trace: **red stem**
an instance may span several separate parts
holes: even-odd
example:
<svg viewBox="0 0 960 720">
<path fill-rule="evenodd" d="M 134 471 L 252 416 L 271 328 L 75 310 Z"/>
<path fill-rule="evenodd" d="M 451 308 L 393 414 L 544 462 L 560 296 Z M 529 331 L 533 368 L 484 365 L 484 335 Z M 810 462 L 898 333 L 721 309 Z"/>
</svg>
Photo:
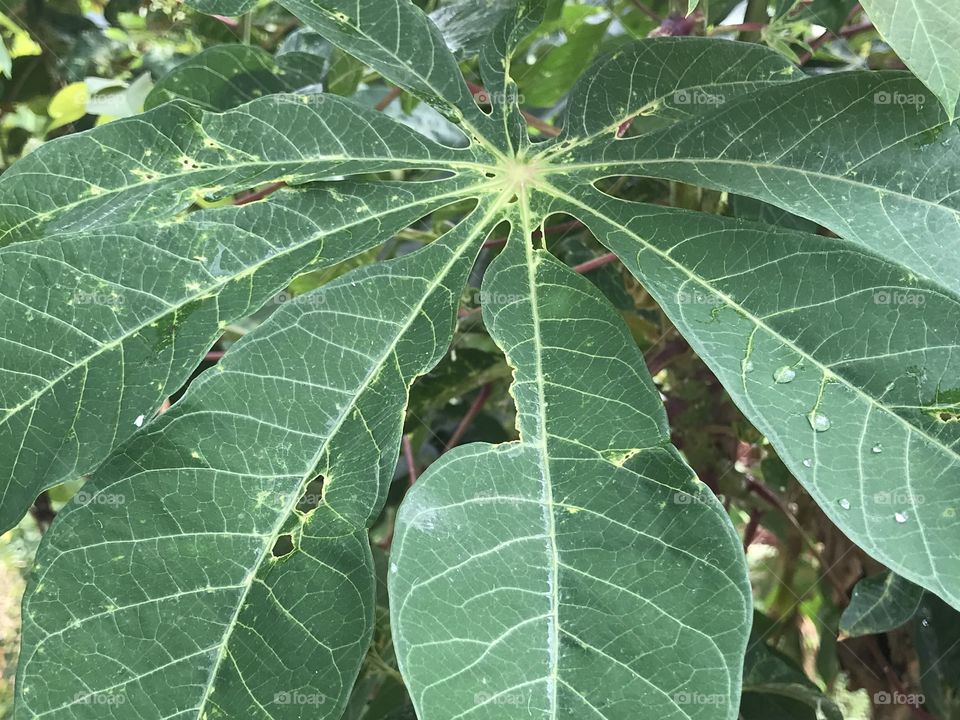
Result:
<svg viewBox="0 0 960 720">
<path fill-rule="evenodd" d="M 237 197 L 234 201 L 234 205 L 242 205 L 254 202 L 262 199 L 282 188 L 287 184 L 283 182 L 276 182 L 265 186 L 258 190 L 242 196 Z"/>
<path fill-rule="evenodd" d="M 444 453 L 450 450 L 457 445 L 468 428 L 476 416 L 483 407 L 490 395 L 492 388 L 491 384 L 486 384 L 480 390 L 476 397 L 445 446 Z"/>
<path fill-rule="evenodd" d="M 582 274 L 589 272 L 593 270 L 611 263 L 619 259 L 615 253 L 607 253 L 600 256 L 572 267 L 572 271 Z"/>
<path fill-rule="evenodd" d="M 402 448 L 408 471 L 408 484 L 412 486 L 418 478 L 417 468 L 411 441 L 409 435 L 404 434 L 402 438 Z"/>
</svg>

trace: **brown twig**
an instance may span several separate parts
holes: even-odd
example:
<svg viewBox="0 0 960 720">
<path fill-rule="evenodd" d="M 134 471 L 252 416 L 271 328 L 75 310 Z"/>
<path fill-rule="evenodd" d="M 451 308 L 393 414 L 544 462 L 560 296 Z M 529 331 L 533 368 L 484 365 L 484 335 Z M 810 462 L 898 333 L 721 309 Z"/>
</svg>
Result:
<svg viewBox="0 0 960 720">
<path fill-rule="evenodd" d="M 444 448 L 443 452 L 446 453 L 458 444 L 474 419 L 483 407 L 490 395 L 492 388 L 491 384 L 486 384 L 481 388 L 473 402 L 449 439 Z"/>
<path fill-rule="evenodd" d="M 561 129 L 549 124 L 532 114 L 525 111 L 520 112 L 530 126 L 539 130 L 543 133 L 555 137 L 561 133 Z M 483 86 L 467 81 L 465 82 L 476 100 L 485 104 L 489 103 L 489 94 Z"/>
<path fill-rule="evenodd" d="M 743 545 L 745 553 L 756 537 L 764 512 L 758 508 L 751 511 L 748 522 L 744 530 Z"/>
<path fill-rule="evenodd" d="M 574 266 L 571 269 L 575 272 L 583 274 L 616 261 L 618 260 L 618 256 L 613 253 L 607 253 Z"/>
<path fill-rule="evenodd" d="M 408 485 L 412 486 L 418 478 L 416 462 L 411 440 L 409 435 L 404 434 L 402 438 L 402 445 L 403 453 L 407 467 L 408 473 Z"/>
<path fill-rule="evenodd" d="M 391 88 L 375 106 L 375 110 L 381 111 L 385 110 L 390 104 L 402 94 L 402 89 L 396 86 Z"/>
</svg>

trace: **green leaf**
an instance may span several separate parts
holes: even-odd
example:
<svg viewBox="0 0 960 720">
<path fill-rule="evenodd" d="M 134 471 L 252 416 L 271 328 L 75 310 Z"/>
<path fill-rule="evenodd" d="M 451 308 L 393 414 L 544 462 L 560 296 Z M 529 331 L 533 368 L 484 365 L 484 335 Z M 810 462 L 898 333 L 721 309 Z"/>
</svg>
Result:
<svg viewBox="0 0 960 720">
<path fill-rule="evenodd" d="M 173 99 L 184 99 L 197 106 L 209 111 L 224 111 L 265 95 L 291 91 L 308 84 L 297 73 L 285 78 L 283 67 L 270 54 L 260 48 L 235 44 L 212 47 L 181 63 L 159 80 L 148 97 L 144 107 L 150 109 Z M 313 82 L 320 82 L 318 77 Z"/>
<path fill-rule="evenodd" d="M 960 624 L 956 610 L 927 592 L 923 599 L 915 620 L 914 636 L 919 662 L 919 670 L 923 693 L 922 702 L 935 717 L 942 720 L 958 720 L 960 716 Z"/>
<path fill-rule="evenodd" d="M 337 190 L 322 188 L 286 193 L 268 202 L 196 212 L 175 223 L 123 223 L 103 230 L 53 234 L 49 239 L 17 243 L 0 249 L 0 309 L 6 319 L 0 326 L 2 401 L 0 460 L 0 527 L 12 527 L 41 490 L 89 471 L 152 416 L 161 403 L 181 386 L 226 325 L 250 315 L 303 270 L 330 267 L 384 241 L 425 214 L 470 192 L 462 183 L 449 181 L 378 185 L 376 195 L 368 183 L 342 183 Z M 123 263 L 123 257 L 140 257 L 140 263 Z"/>
<path fill-rule="evenodd" d="M 496 299 L 483 305 L 488 326 L 514 368 L 520 442 L 498 445 L 472 444 L 443 456 L 418 481 L 401 507 L 393 547 L 391 586 L 393 624 L 399 662 L 421 720 L 461 717 L 499 718 L 526 708 L 531 717 L 635 718 L 638 706 L 664 718 L 735 717 L 740 683 L 740 663 L 750 623 L 750 601 L 742 553 L 722 508 L 670 446 L 665 414 L 636 345 L 617 316 L 594 287 L 547 254 L 528 247 L 529 218 L 525 209 L 512 212 L 513 231 L 507 247 L 485 274 L 484 293 Z"/>
<path fill-rule="evenodd" d="M 774 716 L 780 720 L 843 720 L 842 714 L 834 702 L 825 696 L 817 686 L 807 678 L 803 670 L 787 657 L 766 645 L 761 639 L 753 640 L 745 658 L 743 685 L 743 693 L 740 710 L 740 720 L 766 720 Z"/>
<path fill-rule="evenodd" d="M 925 0 L 864 0 L 862 5 L 879 32 L 904 62 L 941 102 L 950 120 L 954 119 L 960 95 L 960 46 L 955 40 L 960 34 L 960 16 L 951 5 Z"/>
<path fill-rule="evenodd" d="M 524 104 L 539 107 L 551 107 L 559 101 L 578 77 L 587 69 L 589 62 L 597 52 L 610 22 L 609 14 L 603 10 L 586 5 L 564 7 L 562 16 L 557 20 L 542 24 L 533 38 L 521 45 L 517 52 L 524 57 L 514 61 L 513 76 L 517 83 Z"/>
<path fill-rule="evenodd" d="M 40 550 L 25 604 L 18 718 L 83 716 L 90 708 L 117 707 L 124 717 L 217 716 L 243 718 L 303 718 L 340 718 L 370 640 L 374 613 L 373 567 L 366 533 L 381 509 L 396 461 L 408 385 L 436 363 L 450 342 L 457 299 L 496 208 L 496 199 L 487 199 L 458 227 L 425 249 L 392 262 L 356 270 L 282 307 L 194 383 L 184 398 L 107 462 L 58 520 Z M 95 657 L 83 649 L 90 638 L 97 638 Z"/>
<path fill-rule="evenodd" d="M 677 123 L 655 133 L 617 140 L 609 130 L 606 136 L 580 138 L 581 127 L 594 128 L 597 102 L 572 102 L 570 148 L 558 143 L 554 162 L 567 164 L 572 174 L 651 175 L 752 196 L 824 225 L 845 239 L 882 254 L 918 273 L 951 288 L 960 287 L 960 201 L 952 191 L 960 176 L 960 129 L 947 124 L 946 116 L 921 85 L 904 73 L 842 73 L 759 89 L 747 95 L 712 105 L 713 109 L 685 123 Z M 592 95 L 588 81 L 579 89 L 585 99 Z"/>
<path fill-rule="evenodd" d="M 0 527 L 11 527 L 42 489 L 91 471 L 111 449 L 131 435 L 186 378 L 225 325 L 253 311 L 300 271 L 346 259 L 382 241 L 425 214 L 463 196 L 456 189 L 478 184 L 478 179 L 404 186 L 378 185 L 376 198 L 362 197 L 362 186 L 292 197 L 284 202 L 168 219 L 193 201 L 284 178 L 291 183 L 322 176 L 401 166 L 442 167 L 455 157 L 474 154 L 437 145 L 376 112 L 333 97 L 276 95 L 222 114 L 209 114 L 176 103 L 41 147 L 0 178 L 0 234 L 9 245 L 4 250 L 3 303 L 12 309 L 3 327 L 0 371 L 5 379 L 0 420 Z M 127 249 L 138 256 L 151 251 L 155 270 L 145 276 L 140 266 L 121 263 Z M 342 245 L 332 245 L 328 263 L 317 251 L 329 233 Z M 353 124 L 352 140 L 335 138 L 331 126 Z M 89 174 L 82 159 L 100 158 Z M 24 241 L 45 235 L 40 245 L 23 245 Z M 56 185 L 46 183 L 49 172 L 59 175 Z M 57 278 L 52 297 L 48 278 Z M 132 361 L 139 373 L 125 372 Z"/>
<path fill-rule="evenodd" d="M 887 572 L 882 574 L 862 579 L 854 587 L 850 603 L 844 611 L 840 619 L 840 630 L 850 636 L 858 636 L 884 633 L 902 626 L 915 615 L 923 596 L 923 589 L 892 572 Z"/>
<path fill-rule="evenodd" d="M 454 150 L 431 142 L 377 112 L 332 95 L 313 94 L 307 95 L 272 95 L 217 115 L 174 102 L 140 115 L 51 143 L 26 156 L 0 178 L 0 245 L 39 237 L 43 234 L 169 216 L 188 207 L 198 198 L 217 198 L 260 184 L 282 181 L 291 184 L 394 168 L 457 169 L 476 164 L 478 149 Z M 52 172 L 59 180 L 50 188 L 47 179 Z M 351 127 L 351 132 L 339 135 L 334 128 Z M 91 158 L 97 158 L 91 173 L 85 172 Z"/>
<path fill-rule="evenodd" d="M 960 539 L 955 483 L 960 465 L 960 424 L 940 419 L 958 410 L 958 399 L 948 390 L 960 386 L 956 317 L 960 316 L 960 299 L 943 288 L 910 273 L 908 269 L 841 240 L 614 199 L 585 184 L 565 192 L 565 202 L 576 204 L 578 216 L 642 283 L 715 374 L 747 417 L 770 439 L 784 462 L 846 535 L 897 572 L 960 606 L 960 560 L 954 550 Z"/>
<path fill-rule="evenodd" d="M 758 45 L 746 45 L 691 37 L 687 38 L 662 38 L 631 43 L 598 60 L 572 92 L 564 118 L 560 149 L 571 149 L 594 140 L 602 142 L 614 137 L 625 122 L 631 121 L 631 131 L 648 132 L 679 120 L 714 110 L 718 103 L 726 103 L 767 85 L 778 84 L 801 78 L 803 74 L 778 53 Z"/>
</svg>

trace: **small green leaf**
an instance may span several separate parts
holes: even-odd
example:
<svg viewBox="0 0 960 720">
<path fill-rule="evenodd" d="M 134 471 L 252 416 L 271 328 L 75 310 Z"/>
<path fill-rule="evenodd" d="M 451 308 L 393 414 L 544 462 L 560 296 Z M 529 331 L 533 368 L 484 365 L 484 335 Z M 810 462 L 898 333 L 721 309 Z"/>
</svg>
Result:
<svg viewBox="0 0 960 720">
<path fill-rule="evenodd" d="M 902 626 L 915 615 L 923 596 L 923 589 L 892 572 L 887 572 L 882 574 L 862 579 L 854 587 L 850 603 L 844 611 L 840 619 L 840 630 L 850 636 L 857 636 L 884 633 Z"/>
</svg>

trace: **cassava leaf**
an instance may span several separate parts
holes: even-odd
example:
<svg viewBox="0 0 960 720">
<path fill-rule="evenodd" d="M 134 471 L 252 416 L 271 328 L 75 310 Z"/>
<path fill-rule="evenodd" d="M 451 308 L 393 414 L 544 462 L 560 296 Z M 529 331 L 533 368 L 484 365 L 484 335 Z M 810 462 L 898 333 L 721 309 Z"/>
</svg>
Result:
<svg viewBox="0 0 960 720">
<path fill-rule="evenodd" d="M 391 579 L 393 625 L 400 664 L 420 718 L 584 717 L 633 718 L 640 707 L 663 718 L 736 717 L 740 664 L 750 621 L 750 602 L 741 553 L 721 506 L 670 446 L 665 413 L 635 344 L 619 318 L 593 286 L 544 252 L 528 248 L 529 219 L 514 211 L 512 240 L 485 275 L 484 293 L 498 299 L 483 306 L 488 326 L 514 368 L 520 442 L 494 446 L 473 444 L 444 456 L 416 483 L 398 515 Z"/>
<path fill-rule="evenodd" d="M 372 628 L 374 574 L 366 539 L 393 473 L 410 382 L 436 364 L 449 343 L 455 310 L 473 261 L 493 227 L 508 221 L 511 239 L 484 275 L 484 320 L 514 369 L 520 442 L 461 447 L 420 478 L 400 512 L 390 593 L 398 658 L 421 718 L 734 718 L 739 705 L 740 673 L 750 622 L 750 596 L 740 544 L 725 513 L 672 447 L 661 400 L 622 321 L 592 284 L 530 244 L 533 231 L 556 212 L 577 217 L 624 260 L 840 528 L 898 573 L 958 605 L 958 299 L 957 132 L 933 102 L 905 102 L 923 89 L 903 73 L 806 78 L 773 52 L 749 45 L 695 38 L 632 43 L 585 73 L 570 97 L 561 137 L 533 144 L 518 107 L 513 52 L 545 16 L 545 2 L 520 2 L 493 27 L 478 59 L 490 111 L 477 105 L 438 29 L 409 0 L 282 0 L 282 4 L 360 64 L 439 110 L 464 133 L 465 149 L 442 146 L 359 104 L 326 95 L 272 95 L 217 115 L 179 102 L 41 147 L 0 177 L 0 237 L 11 257 L 28 250 L 37 281 L 10 285 L 12 311 L 3 359 L 14 393 L 27 378 L 105 431 L 54 474 L 84 472 L 113 452 L 47 534 L 27 596 L 17 718 L 338 718 L 347 701 Z M 192 368 L 224 320 L 253 310 L 297 273 L 356 255 L 431 211 L 460 199 L 477 202 L 441 239 L 412 255 L 354 270 L 279 310 L 196 382 L 175 407 L 135 435 L 117 409 L 152 408 Z M 831 228 L 841 239 L 615 200 L 594 185 L 613 175 L 652 175 L 750 196 Z M 128 401 L 102 350 L 153 337 L 136 314 L 62 307 L 64 289 L 92 288 L 109 279 L 173 305 L 165 348 L 138 354 L 149 392 Z M 194 203 L 268 183 L 324 183 L 245 207 L 187 213 Z M 222 290 L 208 277 L 218 231 L 247 258 Z M 88 398 L 54 382 L 77 359 L 102 373 Z M 88 354 L 59 365 L 43 354 L 80 327 Z M 62 428 L 48 412 L 37 418 L 35 448 L 60 447 Z M 152 265 L 129 263 L 121 248 L 151 236 Z M 29 312 L 68 321 L 34 340 L 26 328 Z M 234 14 L 251 9 L 245 0 L 195 0 L 202 10 Z M 196 310 L 177 285 L 186 275 L 210 284 Z M 52 479 L 24 468 L 16 500 Z M 69 249 L 84 279 L 57 282 Z M 409 186 L 377 177 L 349 176 L 411 171 Z M 39 360 L 25 366 L 10 358 L 26 343 Z M 0 439 L 19 441 L 12 421 Z"/>
<path fill-rule="evenodd" d="M 462 180 L 400 184 L 373 184 L 341 183 L 335 189 L 320 188 L 286 193 L 268 202 L 198 212 L 172 223 L 122 223 L 99 231 L 65 232 L 0 248 L 0 392 L 0 436 L 0 527 L 11 528 L 43 489 L 90 471 L 114 448 L 148 420 L 164 400 L 181 386 L 226 325 L 246 316 L 265 303 L 301 271 L 331 266 L 379 243 L 436 208 L 465 196 Z M 138 257 L 138 263 L 123 263 L 124 258 Z"/>
<path fill-rule="evenodd" d="M 572 117 L 578 132 L 548 154 L 553 162 L 566 164 L 570 173 L 586 178 L 621 174 L 652 175 L 748 195 L 820 223 L 846 239 L 880 253 L 949 288 L 960 288 L 960 201 L 954 191 L 960 177 L 960 128 L 951 125 L 924 87 L 904 73 L 843 73 L 768 87 L 720 104 L 698 117 L 637 138 L 615 139 L 613 132 L 579 143 L 580 119 L 597 112 L 593 103 L 576 104 L 584 109 Z M 590 91 L 589 80 L 579 90 L 586 96 Z"/>
<path fill-rule="evenodd" d="M 486 198 L 466 221 L 428 248 L 389 263 L 361 268 L 287 304 L 229 351 L 221 364 L 201 376 L 179 403 L 114 455 L 58 521 L 41 548 L 24 610 L 23 654 L 19 671 L 23 688 L 16 718 L 83 718 L 157 718 L 178 716 L 287 719 L 340 717 L 370 639 L 374 612 L 373 570 L 366 532 L 381 508 L 397 456 L 407 391 L 412 380 L 435 364 L 449 343 L 457 299 L 497 203 Z M 88 638 L 96 638 L 96 657 L 84 650 Z"/>
<path fill-rule="evenodd" d="M 803 670 L 787 657 L 769 647 L 760 639 L 751 639 L 744 666 L 743 693 L 740 711 L 740 720 L 765 720 L 774 716 L 780 720 L 843 720 L 843 715 L 835 703 L 824 695 L 816 685 L 807 678 Z"/>
<path fill-rule="evenodd" d="M 849 604 L 840 618 L 840 630 L 850 636 L 857 636 L 884 633 L 904 625 L 916 614 L 924 594 L 922 589 L 894 573 L 888 572 L 862 579 L 855 586 Z"/>
<path fill-rule="evenodd" d="M 884 38 L 913 72 L 934 94 L 942 104 L 949 118 L 953 121 L 960 98 L 960 45 L 954 40 L 960 36 L 960 16 L 952 5 L 925 0 L 865 0 L 862 4 L 869 17 Z"/>
<path fill-rule="evenodd" d="M 296 90 L 302 86 L 322 81 L 322 75 L 309 79 L 297 71 L 297 67 L 283 67 L 281 55 L 275 58 L 261 48 L 237 44 L 212 47 L 181 63 L 159 80 L 147 98 L 144 108 L 149 109 L 178 98 L 209 111 L 225 111 L 262 96 Z"/>
<path fill-rule="evenodd" d="M 92 470 L 112 448 L 129 436 L 189 375 L 225 324 L 251 313 L 300 271 L 331 264 L 362 252 L 439 207 L 463 196 L 457 191 L 484 179 L 472 172 L 444 182 L 362 185 L 299 194 L 291 199 L 170 218 L 195 200 L 281 179 L 294 184 L 311 178 L 398 167 L 461 166 L 459 158 L 474 152 L 443 147 L 380 114 L 335 97 L 274 95 L 221 114 L 205 113 L 176 102 L 39 149 L 0 178 L 1 303 L 16 311 L 5 317 L 0 342 L 0 377 L 4 378 L 0 419 L 0 527 L 11 528 L 42 489 Z M 339 140 L 332 132 L 337 123 L 352 124 L 351 140 Z M 147 265 L 122 263 L 126 253 L 151 260 Z M 81 160 L 92 155 L 99 163 L 90 167 Z M 59 176 L 54 186 L 47 183 L 48 172 Z"/>
<path fill-rule="evenodd" d="M 954 550 L 960 537 L 955 488 L 960 468 L 960 424 L 941 419 L 958 410 L 958 399 L 948 389 L 960 386 L 959 298 L 943 288 L 912 275 L 909 270 L 841 240 L 614 199 L 582 184 L 564 196 L 599 239 L 620 256 L 718 377 L 748 418 L 769 437 L 783 460 L 830 517 L 863 548 L 901 574 L 960 605 L 960 560 Z"/>
</svg>

